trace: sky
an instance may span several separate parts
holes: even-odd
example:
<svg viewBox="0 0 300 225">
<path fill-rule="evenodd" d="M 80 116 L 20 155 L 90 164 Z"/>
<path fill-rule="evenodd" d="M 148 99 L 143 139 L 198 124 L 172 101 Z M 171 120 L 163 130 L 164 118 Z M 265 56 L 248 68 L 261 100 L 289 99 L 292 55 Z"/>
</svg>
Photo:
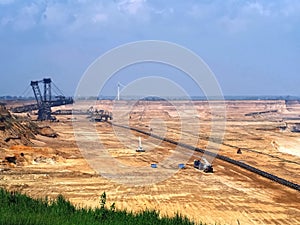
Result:
<svg viewBox="0 0 300 225">
<path fill-rule="evenodd" d="M 0 0 L 0 73 L 1 77 L 0 88 L 0 95 L 21 95 L 29 85 L 31 80 L 39 80 L 45 77 L 51 77 L 55 84 L 67 95 L 73 95 L 84 73 L 91 63 L 106 52 L 118 46 L 131 42 L 146 40 L 159 40 L 172 42 L 189 49 L 201 57 L 215 74 L 224 95 L 285 95 L 300 96 L 300 0 L 294 0 L 225 0 L 93 0 L 41 0 L 37 1 L 25 0 Z M 171 79 L 178 71 L 170 69 L 162 69 L 160 74 L 157 65 L 152 68 L 148 66 L 124 69 L 123 75 L 115 75 L 107 85 L 105 95 L 116 95 L 116 82 L 127 85 L 135 79 L 146 75 L 151 76 L 150 70 L 156 71 L 154 75 L 161 75 Z M 193 95 L 200 95 L 201 91 L 186 76 L 173 80 Z"/>
</svg>

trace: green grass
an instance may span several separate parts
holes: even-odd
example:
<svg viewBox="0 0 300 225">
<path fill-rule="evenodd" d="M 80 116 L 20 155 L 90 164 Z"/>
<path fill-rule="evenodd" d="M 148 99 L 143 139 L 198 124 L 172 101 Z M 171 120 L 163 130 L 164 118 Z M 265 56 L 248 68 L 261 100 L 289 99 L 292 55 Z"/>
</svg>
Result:
<svg viewBox="0 0 300 225">
<path fill-rule="evenodd" d="M 100 224 L 103 225 L 194 225 L 195 223 L 180 215 L 176 215 L 172 218 L 160 217 L 158 211 L 146 210 L 136 214 L 122 210 L 115 210 L 114 204 L 109 207 L 106 206 L 106 196 L 105 191 L 100 198 L 100 207 L 95 209 L 85 208 L 77 208 L 73 205 L 60 194 L 56 199 L 51 201 L 46 199 L 42 200 L 41 199 L 37 200 L 16 192 L 9 192 L 3 189 L 0 189 L 0 224 L 7 225 L 96 225 Z"/>
</svg>

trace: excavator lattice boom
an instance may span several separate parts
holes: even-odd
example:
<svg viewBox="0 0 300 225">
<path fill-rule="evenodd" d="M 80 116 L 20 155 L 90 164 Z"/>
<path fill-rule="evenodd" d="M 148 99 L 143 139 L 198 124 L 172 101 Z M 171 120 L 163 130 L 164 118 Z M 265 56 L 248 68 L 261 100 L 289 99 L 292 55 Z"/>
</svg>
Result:
<svg viewBox="0 0 300 225">
<path fill-rule="evenodd" d="M 51 115 L 51 107 L 65 105 L 69 104 L 73 104 L 73 98 L 66 98 L 66 97 L 62 95 L 56 96 L 53 98 L 52 94 L 52 82 L 51 78 L 44 78 L 43 80 L 33 81 L 30 82 L 30 85 L 33 91 L 34 96 L 37 104 L 33 104 L 15 107 L 11 109 L 12 112 L 17 113 L 30 112 L 28 111 L 38 110 L 38 117 L 37 119 L 42 121 L 44 120 L 48 120 L 52 121 L 55 120 L 55 117 Z M 42 85 L 40 84 L 43 84 L 43 93 L 41 90 Z M 54 86 L 59 90 L 55 85 L 53 82 Z"/>
</svg>

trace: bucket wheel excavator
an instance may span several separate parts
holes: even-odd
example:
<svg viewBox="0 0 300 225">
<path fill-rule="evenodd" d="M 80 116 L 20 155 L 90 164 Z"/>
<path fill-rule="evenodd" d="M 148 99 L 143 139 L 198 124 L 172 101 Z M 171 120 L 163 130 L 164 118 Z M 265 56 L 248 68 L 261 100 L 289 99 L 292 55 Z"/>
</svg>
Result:
<svg viewBox="0 0 300 225">
<path fill-rule="evenodd" d="M 36 104 L 27 105 L 23 106 L 16 107 L 11 109 L 13 113 L 14 112 L 19 113 L 26 112 L 34 110 L 38 110 L 38 115 L 37 120 L 43 121 L 44 120 L 48 120 L 53 121 L 57 119 L 55 117 L 51 115 L 51 107 L 56 106 L 66 105 L 69 104 L 73 104 L 73 98 L 69 97 L 70 98 L 66 98 L 63 94 L 53 97 L 52 94 L 52 84 L 56 87 L 56 89 L 60 91 L 60 93 L 62 93 L 55 85 L 51 80 L 51 78 L 44 78 L 43 80 L 33 81 L 31 81 L 30 85 L 33 91 L 36 102 Z M 42 94 L 40 86 L 43 86 L 43 94 Z"/>
</svg>

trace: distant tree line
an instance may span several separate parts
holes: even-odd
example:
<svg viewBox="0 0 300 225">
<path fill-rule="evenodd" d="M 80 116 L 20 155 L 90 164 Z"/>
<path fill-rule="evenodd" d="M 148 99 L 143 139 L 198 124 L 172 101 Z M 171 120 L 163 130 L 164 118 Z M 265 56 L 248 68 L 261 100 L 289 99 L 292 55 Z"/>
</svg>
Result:
<svg viewBox="0 0 300 225">
<path fill-rule="evenodd" d="M 212 96 L 208 97 L 204 96 L 166 96 L 162 97 L 154 96 L 140 97 L 142 96 L 124 96 L 120 99 L 123 100 L 137 100 L 156 101 L 177 100 L 223 100 L 221 99 L 230 100 L 300 100 L 300 96 L 291 96 L 287 95 L 289 96 L 226 96 L 222 97 L 218 96 Z M 84 96 L 82 97 L 77 97 L 76 100 L 115 100 L 117 96 Z M 26 96 L 28 97 L 20 96 L 15 96 L 7 95 L 5 96 L 0 96 L 0 100 L 35 100 L 34 96 Z"/>
<path fill-rule="evenodd" d="M 36 99 L 32 96 L 27 97 L 21 96 L 12 96 L 8 95 L 6 96 L 0 96 L 0 100 L 33 100 Z"/>
</svg>

